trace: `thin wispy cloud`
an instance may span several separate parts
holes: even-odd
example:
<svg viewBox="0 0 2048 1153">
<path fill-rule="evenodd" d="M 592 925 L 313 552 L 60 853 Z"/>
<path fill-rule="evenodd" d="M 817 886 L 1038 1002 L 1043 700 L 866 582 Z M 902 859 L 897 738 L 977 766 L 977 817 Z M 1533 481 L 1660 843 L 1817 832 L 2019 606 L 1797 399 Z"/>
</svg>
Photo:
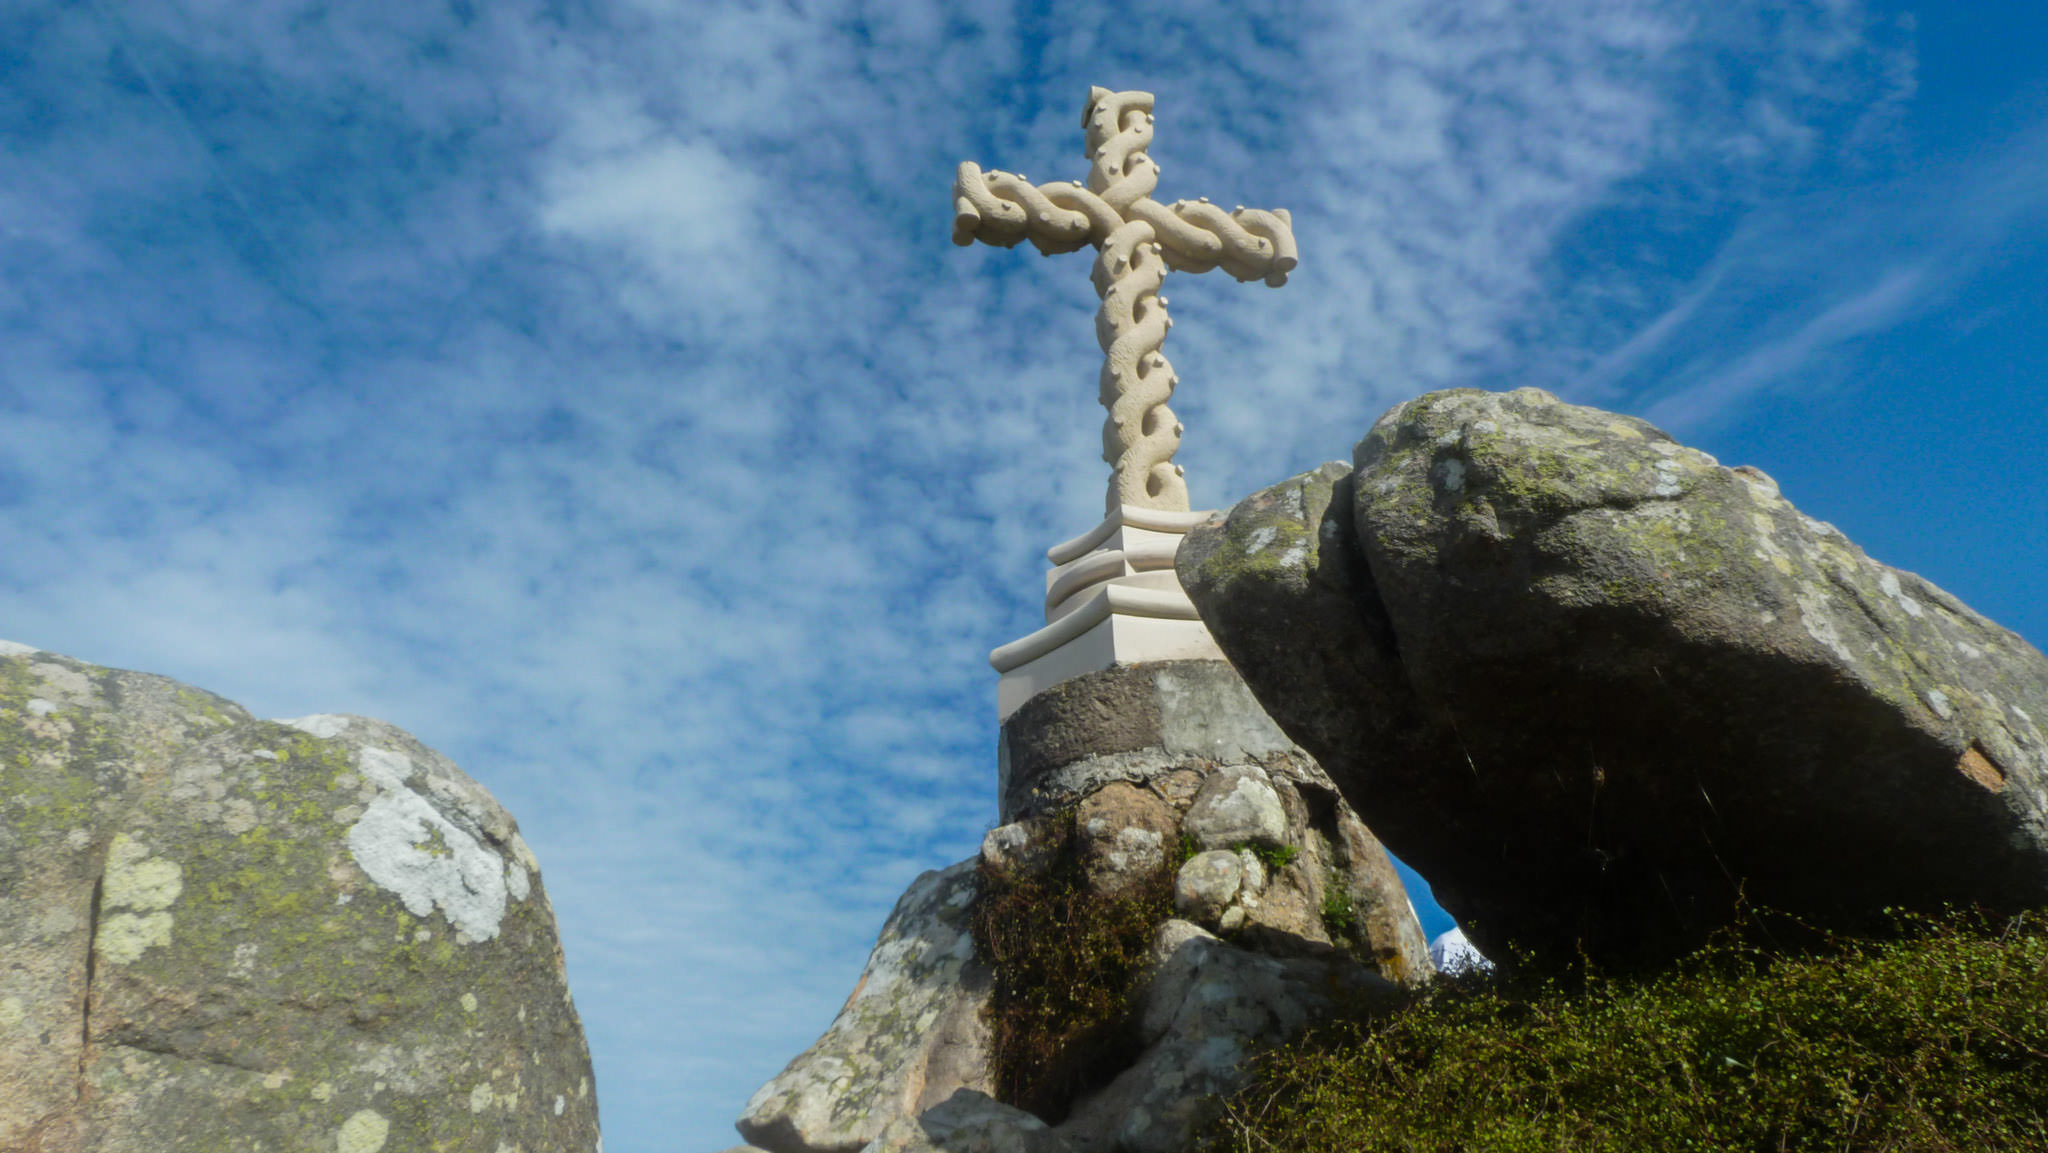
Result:
<svg viewBox="0 0 2048 1153">
<path fill-rule="evenodd" d="M 1917 268 L 1887 269 L 1877 282 L 1848 299 L 1832 305 L 1788 335 L 1749 349 L 1731 364 L 1683 392 L 1665 398 L 1652 405 L 1645 416 L 1653 422 L 1691 428 L 1720 409 L 1739 403 L 1753 393 L 1789 378 L 1820 357 L 1862 336 L 1887 329 L 1898 322 L 1918 301 L 1926 281 L 1925 271 Z"/>
<path fill-rule="evenodd" d="M 1102 481 L 1089 260 L 949 244 L 951 172 L 962 159 L 1054 180 L 1084 175 L 1079 114 L 1091 84 L 1155 91 L 1162 194 L 1292 210 L 1303 264 L 1280 291 L 1214 274 L 1171 279 L 1186 465 L 1197 503 L 1218 504 L 1326 459 L 1339 458 L 1387 404 L 1436 386 L 1587 383 L 1604 404 L 1722 406 L 1797 386 L 1801 367 L 1939 303 L 1970 255 L 2037 221 L 2021 170 L 1981 188 L 1993 226 L 1803 281 L 1772 246 L 1813 230 L 1807 182 L 1880 165 L 1915 82 L 1910 38 L 1860 3 L 1324 4 L 1278 20 L 1235 5 L 1150 13 L 1072 3 L 625 3 L 571 11 L 535 4 L 284 3 L 53 7 L 0 15 L 0 532 L 0 637 L 201 684 L 270 717 L 353 711 L 392 720 L 455 759 L 518 815 L 554 896 L 614 1153 L 724 1146 L 744 1097 L 814 1038 L 846 995 L 891 901 L 919 871 L 968 856 L 995 813 L 991 649 L 1038 624 L 1045 548 L 1100 516 Z M 1796 307 L 1750 333 L 1744 310 L 1787 284 Z"/>
<path fill-rule="evenodd" d="M 1647 399 L 1646 418 L 1680 429 L 1707 427 L 1760 393 L 1782 393 L 1836 380 L 1856 362 L 1863 338 L 1889 332 L 1948 305 L 1963 287 L 2026 248 L 2027 238 L 2039 236 L 2048 211 L 2048 119 L 2040 119 L 1961 158 L 1950 157 L 1897 175 L 1752 209 L 1737 220 L 1709 263 L 1666 310 L 1642 318 L 1640 329 L 1581 373 L 1558 367 L 1560 390 L 1596 402 L 1633 395 Z"/>
</svg>

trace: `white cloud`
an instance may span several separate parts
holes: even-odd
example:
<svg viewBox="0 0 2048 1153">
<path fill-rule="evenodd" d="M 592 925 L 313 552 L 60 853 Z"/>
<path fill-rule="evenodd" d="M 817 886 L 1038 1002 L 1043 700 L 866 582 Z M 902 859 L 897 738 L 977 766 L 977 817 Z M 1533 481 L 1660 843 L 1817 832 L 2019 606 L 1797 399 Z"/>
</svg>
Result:
<svg viewBox="0 0 2048 1153">
<path fill-rule="evenodd" d="M 551 196 L 538 215 L 548 230 L 615 245 L 669 289 L 681 288 L 710 274 L 715 283 L 730 284 L 729 274 L 761 247 L 756 232 L 756 209 L 770 202 L 757 180 L 708 143 L 653 139 L 609 149 L 573 165 L 566 163 L 551 175 Z"/>
</svg>

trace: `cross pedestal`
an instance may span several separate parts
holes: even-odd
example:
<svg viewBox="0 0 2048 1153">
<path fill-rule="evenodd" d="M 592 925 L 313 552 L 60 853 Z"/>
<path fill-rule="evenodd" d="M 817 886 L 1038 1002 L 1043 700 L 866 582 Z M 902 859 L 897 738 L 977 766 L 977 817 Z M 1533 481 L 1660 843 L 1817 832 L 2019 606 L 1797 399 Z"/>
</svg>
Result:
<svg viewBox="0 0 2048 1153">
<path fill-rule="evenodd" d="M 1168 511 L 1125 505 L 1093 529 L 1047 551 L 1052 568 L 1046 575 L 1045 627 L 992 651 L 989 662 L 1001 675 L 998 685 L 998 721 L 1005 720 L 1034 695 L 1062 681 L 1117 665 L 1162 660 L 1225 660 L 1178 581 L 1173 568 L 1175 553 L 1186 530 L 1211 515 L 1207 512 Z"/>
</svg>

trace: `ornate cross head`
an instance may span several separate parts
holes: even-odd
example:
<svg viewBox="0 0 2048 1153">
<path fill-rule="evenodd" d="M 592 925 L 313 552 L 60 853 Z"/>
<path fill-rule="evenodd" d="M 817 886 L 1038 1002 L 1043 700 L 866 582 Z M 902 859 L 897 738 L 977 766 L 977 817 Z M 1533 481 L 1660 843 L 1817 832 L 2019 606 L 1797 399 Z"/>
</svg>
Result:
<svg viewBox="0 0 2048 1153">
<path fill-rule="evenodd" d="M 1108 410 L 1103 435 L 1103 459 L 1112 465 L 1106 507 L 1113 515 L 1123 504 L 1176 512 L 1190 508 L 1182 469 L 1171 462 L 1184 430 L 1167 405 L 1178 380 L 1161 349 L 1171 323 L 1160 288 L 1167 270 L 1202 272 L 1219 266 L 1240 281 L 1259 279 L 1278 288 L 1298 262 L 1289 214 L 1285 210 L 1223 209 L 1203 199 L 1166 204 L 1152 199 L 1160 169 L 1146 154 L 1153 135 L 1153 94 L 1092 88 L 1083 119 L 1091 168 L 1086 181 L 1033 185 L 1023 176 L 961 163 L 956 176 L 954 242 L 965 247 L 977 240 L 1007 248 L 1027 239 L 1044 254 L 1071 252 L 1091 243 L 1099 250 L 1091 278 L 1102 301 L 1095 328 L 1106 359 L 1100 378 L 1100 400 Z"/>
</svg>

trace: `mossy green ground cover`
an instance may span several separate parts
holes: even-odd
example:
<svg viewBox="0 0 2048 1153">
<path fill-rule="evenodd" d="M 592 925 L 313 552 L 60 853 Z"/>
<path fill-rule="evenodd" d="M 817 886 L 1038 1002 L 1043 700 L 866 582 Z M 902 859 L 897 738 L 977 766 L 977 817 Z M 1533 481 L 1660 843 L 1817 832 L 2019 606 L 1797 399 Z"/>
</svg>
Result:
<svg viewBox="0 0 2048 1153">
<path fill-rule="evenodd" d="M 1378 1020 L 1354 1015 L 1258 1058 L 1256 1083 L 1233 1099 L 1209 1138 L 1211 1150 L 1368 1153 L 1713 1150 L 1943 1151 L 2048 1149 L 2048 916 L 2037 913 L 1997 924 L 1972 915 L 1900 920 L 1900 934 L 1885 940 L 1834 939 L 1798 955 L 1777 956 L 1731 941 L 1717 943 L 1663 975 L 1633 978 L 1594 976 L 1563 985 L 1478 976 L 1441 980 L 1411 1007 Z"/>
</svg>

